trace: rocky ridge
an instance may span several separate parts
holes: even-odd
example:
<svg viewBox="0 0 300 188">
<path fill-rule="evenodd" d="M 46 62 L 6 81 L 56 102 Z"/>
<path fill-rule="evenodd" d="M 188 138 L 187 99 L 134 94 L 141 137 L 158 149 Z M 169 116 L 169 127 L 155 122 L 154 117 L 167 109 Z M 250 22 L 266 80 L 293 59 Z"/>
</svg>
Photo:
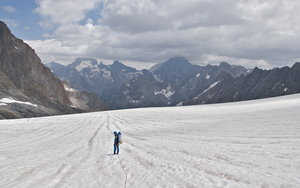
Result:
<svg viewBox="0 0 300 188">
<path fill-rule="evenodd" d="M 182 57 L 174 57 L 162 63 L 157 64 L 148 70 L 143 70 L 139 71 L 133 68 L 126 66 L 117 60 L 111 65 L 105 65 L 98 63 L 95 59 L 85 58 L 78 58 L 71 64 L 67 66 L 63 66 L 53 62 L 46 65 L 52 69 L 54 73 L 58 75 L 63 80 L 70 82 L 78 90 L 82 90 L 95 93 L 99 96 L 106 96 L 101 98 L 105 100 L 112 109 L 117 109 L 141 107 L 160 106 L 174 106 L 185 102 L 201 88 L 204 88 L 210 85 L 212 80 L 224 71 L 235 77 L 239 76 L 242 74 L 247 75 L 250 71 L 241 66 L 233 66 L 223 62 L 218 66 L 213 66 L 209 65 L 204 67 L 197 65 L 193 65 L 186 59 Z"/>
<path fill-rule="evenodd" d="M 74 62 L 66 66 L 63 66 L 57 63 L 53 62 L 46 64 L 60 79 L 69 82 L 75 89 L 88 92 L 95 93 L 104 101 L 109 101 L 118 91 L 118 90 L 125 81 L 130 80 L 141 75 L 152 75 L 148 70 L 139 71 L 133 68 L 127 66 L 118 61 L 114 61 L 112 65 L 105 65 L 102 63 L 98 63 L 96 59 L 88 58 L 77 58 Z"/>
<path fill-rule="evenodd" d="M 136 78 L 132 80 L 125 82 L 119 90 L 118 94 L 111 100 L 107 103 L 113 108 L 124 108 L 139 107 L 162 106 L 171 106 L 182 105 L 197 93 L 202 90 L 209 88 L 212 84 L 216 82 L 215 80 L 225 77 L 227 74 L 233 78 L 237 76 L 249 74 L 248 70 L 240 66 L 232 66 L 227 63 L 223 62 L 218 66 L 208 65 L 204 67 L 197 66 L 190 64 L 186 59 L 179 57 L 181 58 L 172 58 L 168 61 L 165 62 L 164 66 L 156 66 L 154 71 L 150 69 L 152 73 L 158 72 L 162 75 L 154 75 L 157 79 L 154 81 L 150 81 L 142 76 Z M 183 72 L 185 72 L 185 76 L 177 73 L 177 68 Z M 177 64 L 172 70 L 172 62 L 176 60 Z M 165 69 L 167 75 L 163 75 L 164 71 L 159 71 L 160 68 Z M 167 78 L 167 80 L 162 80 L 162 78 Z M 183 71 L 181 70 L 192 70 L 190 71 Z M 182 63 L 179 62 L 183 59 Z"/>
<path fill-rule="evenodd" d="M 65 89 L 67 92 L 71 101 L 72 106 L 76 108 L 84 110 L 90 112 L 103 111 L 110 110 L 109 106 L 102 100 L 100 99 L 98 95 L 84 91 L 80 91 L 75 89 L 67 82 L 63 81 Z"/>
<path fill-rule="evenodd" d="M 73 113 L 85 112 L 85 110 L 71 107 L 71 102 L 68 94 L 65 89 L 63 84 L 59 78 L 47 67 L 42 64 L 40 59 L 32 48 L 22 40 L 15 37 L 4 22 L 0 21 L 0 118 L 14 118 L 35 117 L 53 115 L 57 115 Z"/>
<path fill-rule="evenodd" d="M 264 70 L 257 68 L 253 70 L 245 68 L 241 66 L 231 65 L 225 62 L 221 62 L 219 66 L 208 65 L 204 67 L 190 64 L 184 57 L 174 57 L 165 62 L 157 64 L 148 70 L 139 71 L 124 65 L 117 60 L 111 65 L 98 64 L 95 59 L 93 65 L 103 70 L 98 72 L 92 70 L 90 66 L 86 66 L 81 72 L 77 71 L 76 75 L 81 75 L 82 80 L 86 80 L 93 89 L 98 89 L 108 94 L 106 101 L 111 109 L 119 109 L 145 107 L 206 104 L 239 101 L 257 99 L 291 94 L 300 92 L 299 78 L 300 72 L 298 63 L 291 67 L 285 67 L 268 70 Z M 95 88 L 91 78 L 84 78 L 84 75 L 91 75 L 91 72 L 95 73 L 94 77 L 106 84 Z M 106 92 L 110 85 L 114 87 L 114 92 Z M 76 66 L 84 67 L 81 63 L 77 63 Z M 78 60 L 82 62 L 88 61 L 84 59 Z M 70 79 L 70 77 L 64 77 L 63 79 Z"/>
<path fill-rule="evenodd" d="M 191 100 L 185 102 L 184 104 L 187 105 L 204 104 L 239 101 L 259 99 L 279 96 L 293 94 L 300 92 L 300 63 L 295 63 L 291 68 L 287 67 L 278 68 L 270 70 L 263 70 L 256 67 L 249 75 L 242 75 L 236 78 L 231 77 L 231 75 L 227 75 L 223 77 L 220 77 L 214 80 L 215 85 L 210 85 L 210 88 L 205 91 L 201 90 L 194 94 Z"/>
</svg>

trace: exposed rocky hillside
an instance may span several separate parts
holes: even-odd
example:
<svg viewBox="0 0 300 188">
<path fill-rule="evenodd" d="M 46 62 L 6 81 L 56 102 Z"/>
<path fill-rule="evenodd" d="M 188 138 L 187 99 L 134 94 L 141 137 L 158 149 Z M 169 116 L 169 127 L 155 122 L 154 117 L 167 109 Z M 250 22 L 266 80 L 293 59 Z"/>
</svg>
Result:
<svg viewBox="0 0 300 188">
<path fill-rule="evenodd" d="M 148 70 L 139 71 L 130 67 L 124 65 L 117 60 L 111 65 L 104 65 L 93 59 L 83 58 L 79 58 L 73 63 L 67 66 L 63 66 L 53 63 L 48 65 L 60 78 L 75 84 L 74 89 L 83 90 L 96 93 L 100 96 L 105 96 L 104 98 L 111 109 L 119 109 L 145 107 L 152 107 L 184 105 L 204 104 L 228 102 L 248 100 L 272 97 L 296 93 L 300 93 L 299 68 L 299 62 L 290 68 L 286 67 L 269 70 L 263 70 L 256 68 L 253 70 L 245 68 L 241 66 L 233 65 L 223 62 L 218 66 L 207 65 L 203 67 L 189 63 L 184 57 L 175 57 L 154 66 Z"/>
<path fill-rule="evenodd" d="M 41 99 L 44 97 L 54 100 L 58 101 L 65 104 L 71 104 L 67 94 L 64 89 L 63 85 L 58 77 L 52 73 L 50 69 L 44 66 L 41 62 L 40 58 L 36 55 L 34 50 L 30 46 L 14 36 L 3 22 L 0 22 L 0 47 L 1 51 L 0 62 L 0 69 L 3 74 L 10 80 L 13 85 L 20 89 L 24 90 L 27 94 L 36 96 Z"/>
<path fill-rule="evenodd" d="M 171 106 L 180 105 L 189 100 L 198 92 L 207 89 L 219 79 L 225 79 L 226 75 L 232 78 L 242 75 L 246 75 L 250 72 L 242 66 L 232 66 L 227 63 L 223 62 L 218 66 L 214 66 L 208 65 L 204 67 L 196 66 L 191 64 L 183 58 L 176 58 L 154 67 L 155 71 L 152 70 L 151 72 L 160 72 L 159 76 L 155 75 L 158 79 L 155 81 L 150 81 L 143 77 L 142 76 L 126 82 L 120 89 L 118 94 L 110 101 L 108 103 L 113 109 L 124 108 L 158 106 Z M 183 71 L 185 75 L 184 77 L 180 76 L 174 72 L 179 70 L 189 70 L 191 71 Z M 173 67 L 172 60 L 180 60 L 174 63 L 177 66 Z M 168 80 L 162 80 L 162 78 L 168 78 Z M 160 68 L 166 70 L 161 72 Z M 200 70 L 196 72 L 192 70 Z M 178 69 L 177 67 L 182 67 Z"/>
<path fill-rule="evenodd" d="M 109 106 L 114 109 L 142 107 L 159 106 L 169 106 L 180 105 L 187 101 L 201 89 L 205 89 L 212 84 L 213 80 L 217 78 L 222 72 L 226 72 L 233 77 L 249 74 L 249 70 L 241 66 L 233 66 L 223 62 L 218 66 L 213 66 L 209 65 L 205 67 L 190 64 L 184 57 L 175 57 L 154 66 L 149 70 L 145 70 L 139 71 L 130 67 L 126 66 L 118 61 L 116 61 L 111 65 L 106 65 L 99 63 L 94 59 L 86 58 L 78 58 L 71 64 L 67 66 L 63 66 L 53 62 L 46 65 L 63 80 L 67 81 L 73 85 L 75 89 L 96 93 L 101 99 L 105 99 Z"/>
<path fill-rule="evenodd" d="M 73 105 L 76 109 L 77 108 L 91 112 L 98 111 L 105 111 L 110 109 L 108 105 L 102 100 L 99 97 L 99 96 L 93 93 L 86 92 L 84 91 L 80 91 L 75 89 L 68 83 L 64 81 L 64 85 L 65 89 L 67 92 L 71 101 L 72 107 Z"/>
<path fill-rule="evenodd" d="M 31 117 L 51 115 L 55 115 L 72 113 L 85 112 L 82 110 L 70 107 L 71 103 L 68 93 L 65 91 L 64 86 L 60 79 L 47 67 L 42 64 L 40 59 L 35 52 L 30 46 L 14 36 L 10 31 L 6 24 L 0 21 L 0 101 L 0 118 L 14 118 Z"/>
<path fill-rule="evenodd" d="M 300 63 L 296 63 L 290 68 L 288 67 L 278 68 L 270 70 L 264 70 L 256 68 L 248 75 L 241 75 L 240 77 L 234 78 L 230 75 L 223 76 L 215 79 L 211 85 L 205 89 L 199 90 L 195 93 L 191 100 L 184 103 L 186 105 L 202 104 L 227 102 L 240 101 L 273 97 L 291 94 L 298 93 L 300 92 Z"/>
<path fill-rule="evenodd" d="M 244 67 L 238 66 L 232 66 L 225 62 L 222 62 L 219 66 L 215 66 L 209 65 L 206 66 L 198 72 L 181 82 L 181 83 L 176 90 L 176 92 L 170 97 L 171 105 L 180 105 L 186 101 L 191 99 L 194 95 L 200 91 L 204 91 L 206 89 L 210 87 L 210 85 L 215 83 L 217 79 L 221 77 L 226 76 L 225 72 L 233 77 L 249 74 L 249 70 L 245 69 Z"/>
<path fill-rule="evenodd" d="M 118 61 L 114 61 L 112 65 L 105 65 L 102 63 L 97 63 L 96 59 L 86 58 L 78 58 L 71 64 L 67 66 L 63 66 L 54 62 L 46 64 L 59 78 L 68 82 L 76 89 L 79 90 L 95 93 L 104 101 L 108 102 L 109 106 L 114 109 L 132 107 L 141 107 L 141 104 L 145 104 L 145 106 L 164 106 L 170 103 L 166 100 L 160 100 L 165 97 L 158 94 L 170 91 L 174 93 L 174 88 L 183 80 L 202 69 L 201 66 L 190 64 L 184 57 L 176 57 L 159 64 L 148 70 L 137 70 L 127 66 Z M 138 83 L 142 83 L 145 81 L 154 83 L 154 85 L 148 88 L 143 88 L 145 85 L 140 88 L 138 93 L 133 93 L 134 89 L 130 89 L 132 96 L 126 96 L 129 101 L 124 101 L 119 98 L 123 98 L 122 90 L 126 90 L 127 82 L 138 80 L 135 84 L 130 84 L 130 86 L 138 87 Z M 144 92 L 148 97 L 141 103 L 136 99 L 138 95 L 142 95 Z"/>
<path fill-rule="evenodd" d="M 133 68 L 126 66 L 118 61 L 114 61 L 113 65 L 105 65 L 102 63 L 98 63 L 95 59 L 87 58 L 77 58 L 73 63 L 67 66 L 61 67 L 62 65 L 53 62 L 46 65 L 62 80 L 66 81 L 72 85 L 75 89 L 88 92 L 95 93 L 99 96 L 102 100 L 107 101 L 113 97 L 118 91 L 121 86 L 125 81 L 130 80 L 140 75 L 152 75 L 148 70 L 139 71 Z"/>
<path fill-rule="evenodd" d="M 140 107 L 158 107 L 169 106 L 167 96 L 172 94 L 171 87 L 172 87 L 170 82 L 165 82 L 151 81 L 143 76 L 140 76 L 135 78 L 124 83 L 120 88 L 118 93 L 109 101 L 108 100 L 108 105 L 113 109 L 137 108 Z"/>
<path fill-rule="evenodd" d="M 169 60 L 159 64 L 155 65 L 151 68 L 150 67 L 150 72 L 153 74 L 157 81 L 173 81 L 177 80 L 181 81 L 184 80 L 191 75 L 196 73 L 202 69 L 202 67 L 197 65 L 192 65 L 188 60 L 183 57 L 173 57 L 175 58 L 170 58 Z"/>
</svg>

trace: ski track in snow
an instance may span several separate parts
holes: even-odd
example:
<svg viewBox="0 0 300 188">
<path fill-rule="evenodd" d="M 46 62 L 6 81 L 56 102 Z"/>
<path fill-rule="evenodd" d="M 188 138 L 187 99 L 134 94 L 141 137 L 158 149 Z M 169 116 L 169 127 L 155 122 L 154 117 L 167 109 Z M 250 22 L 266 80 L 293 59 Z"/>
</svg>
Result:
<svg viewBox="0 0 300 188">
<path fill-rule="evenodd" d="M 38 118 L 0 121 L 0 187 L 124 187 L 126 175 L 121 166 L 117 155 L 112 155 L 113 149 L 113 131 L 122 131 L 123 142 L 120 146 L 120 159 L 127 174 L 127 187 L 263 187 L 300 187 L 300 127 L 299 123 L 300 101 L 300 94 L 261 100 L 221 104 L 179 107 L 134 109 Z"/>
</svg>

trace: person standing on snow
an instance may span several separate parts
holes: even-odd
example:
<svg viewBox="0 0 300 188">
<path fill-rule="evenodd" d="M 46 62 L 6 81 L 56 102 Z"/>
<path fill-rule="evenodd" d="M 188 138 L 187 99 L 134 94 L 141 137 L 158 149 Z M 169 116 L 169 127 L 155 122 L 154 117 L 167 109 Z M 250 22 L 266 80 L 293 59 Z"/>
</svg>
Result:
<svg viewBox="0 0 300 188">
<path fill-rule="evenodd" d="M 120 142 L 119 138 L 119 134 L 115 131 L 114 132 L 115 137 L 114 142 L 114 154 L 118 154 L 119 152 L 119 140 Z"/>
</svg>

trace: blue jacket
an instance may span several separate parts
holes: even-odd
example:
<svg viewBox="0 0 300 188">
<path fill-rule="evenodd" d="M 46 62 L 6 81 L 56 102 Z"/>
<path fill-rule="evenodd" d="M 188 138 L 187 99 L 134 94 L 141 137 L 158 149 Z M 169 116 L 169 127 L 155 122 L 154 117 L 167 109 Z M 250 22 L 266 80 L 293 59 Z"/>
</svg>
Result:
<svg viewBox="0 0 300 188">
<path fill-rule="evenodd" d="M 115 135 L 115 139 L 114 142 L 117 146 L 119 143 L 119 135 L 117 135 L 119 134 Z"/>
</svg>

